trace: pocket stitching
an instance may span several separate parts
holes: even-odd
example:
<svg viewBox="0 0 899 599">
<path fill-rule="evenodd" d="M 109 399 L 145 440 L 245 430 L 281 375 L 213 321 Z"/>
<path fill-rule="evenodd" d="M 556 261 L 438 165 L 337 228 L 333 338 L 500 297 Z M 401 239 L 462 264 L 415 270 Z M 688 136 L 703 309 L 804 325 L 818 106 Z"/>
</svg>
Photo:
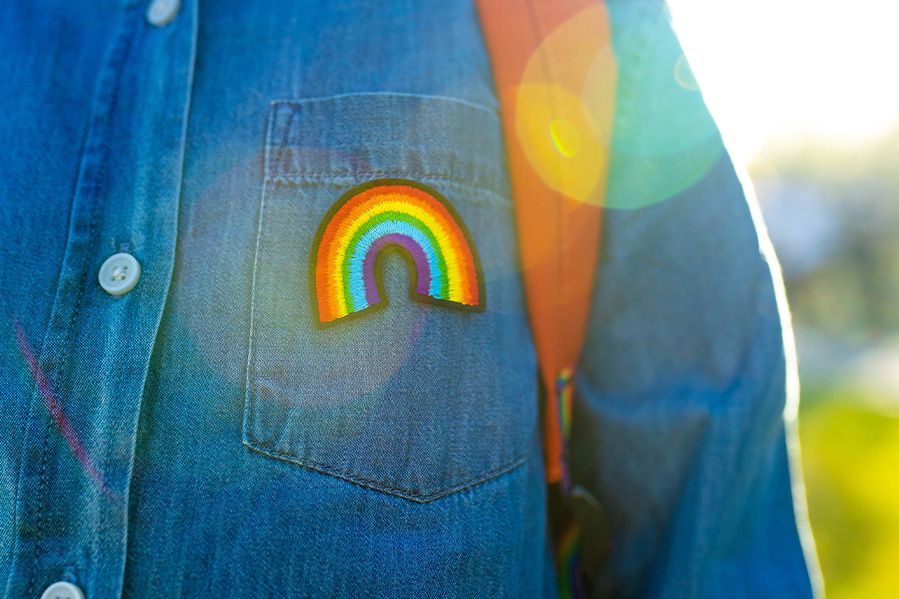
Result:
<svg viewBox="0 0 899 599">
<path fill-rule="evenodd" d="M 294 453 L 267 448 L 252 432 L 255 417 L 252 413 L 258 405 L 258 399 L 253 392 L 253 381 L 257 378 L 255 370 L 257 337 L 256 320 L 257 285 L 260 256 L 263 252 L 263 234 L 265 230 L 267 200 L 272 186 L 284 185 L 288 188 L 298 188 L 305 182 L 316 185 L 331 184 L 339 186 L 344 183 L 332 182 L 326 179 L 343 177 L 364 178 L 370 176 L 390 176 L 439 180 L 449 185 L 465 187 L 484 197 L 483 201 L 508 210 L 512 204 L 501 192 L 490 187 L 474 186 L 470 182 L 444 175 L 398 170 L 362 172 L 347 172 L 339 170 L 293 175 L 268 176 L 268 167 L 273 145 L 274 126 L 276 121 L 274 107 L 278 104 L 297 104 L 305 102 L 324 101 L 345 96 L 362 96 L 375 94 L 347 94 L 299 101 L 272 100 L 264 137 L 263 176 L 251 281 L 250 316 L 245 384 L 242 443 L 251 450 L 276 460 L 290 463 L 355 484 L 361 487 L 419 503 L 427 503 L 466 490 L 515 470 L 527 461 L 527 451 L 519 451 L 519 457 L 467 480 L 429 492 L 422 491 L 368 478 L 351 470 L 332 467 Z M 464 101 L 436 96 L 420 96 L 426 98 L 470 104 Z M 486 107 L 471 105 L 476 108 L 495 113 Z M 486 196 L 491 196 L 494 200 L 486 200 Z M 388 94 L 393 95 L 415 95 L 411 94 Z"/>
<path fill-rule="evenodd" d="M 268 193 L 268 186 L 265 179 L 269 157 L 274 119 L 273 111 L 270 109 L 264 137 L 265 141 L 263 160 L 263 182 L 260 197 L 259 211 L 256 235 L 251 283 L 250 310 L 246 372 L 245 382 L 244 409 L 242 427 L 242 434 L 246 438 L 250 429 L 252 382 L 255 378 L 255 371 L 256 327 L 255 317 L 257 297 L 257 282 L 265 216 L 266 201 Z"/>
<path fill-rule="evenodd" d="M 476 477 L 446 488 L 442 488 L 429 493 L 417 491 L 403 487 L 397 487 L 383 482 L 370 479 L 348 470 L 342 470 L 322 464 L 314 460 L 306 458 L 301 458 L 294 454 L 266 448 L 248 431 L 244 431 L 243 443 L 252 450 L 277 460 L 299 465 L 309 469 L 377 491 L 420 503 L 427 503 L 478 485 L 491 479 L 497 478 L 519 467 L 526 461 L 526 457 L 521 457 L 512 462 L 488 471 Z"/>
<path fill-rule="evenodd" d="M 269 102 L 270 108 L 283 104 L 293 106 L 304 104 L 337 100 L 358 97 L 400 97 L 449 102 L 463 105 L 486 112 L 498 118 L 499 110 L 460 98 L 435 94 L 427 94 L 404 92 L 381 91 L 383 92 L 354 92 L 295 99 L 274 99 Z"/>
<path fill-rule="evenodd" d="M 509 210 L 513 208 L 507 192 L 473 184 L 469 181 L 444 177 L 416 171 L 407 171 L 393 170 L 391 171 L 365 172 L 341 172 L 321 173 L 315 178 L 310 178 L 305 175 L 282 175 L 267 177 L 265 183 L 289 189 L 296 189 L 306 186 L 327 186 L 342 188 L 349 183 L 343 179 L 348 179 L 354 182 L 358 179 L 363 179 L 369 176 L 383 178 L 403 178 L 415 180 L 420 179 L 425 182 L 429 180 L 441 181 L 442 185 L 451 186 L 473 195 L 466 197 L 465 202 L 473 205 L 496 204 L 499 208 Z"/>
<path fill-rule="evenodd" d="M 274 99 L 269 102 L 269 130 L 265 140 L 266 148 L 263 166 L 265 180 L 280 183 L 293 179 L 301 180 L 316 180 L 320 177 L 348 176 L 399 177 L 413 178 L 417 176 L 448 181 L 463 185 L 472 185 L 471 180 L 454 176 L 452 172 L 402 171 L 381 168 L 363 172 L 337 167 L 325 170 L 305 169 L 289 172 L 275 166 L 281 159 L 279 153 L 294 147 L 288 140 L 296 112 L 305 107 L 322 103 L 361 98 L 403 98 L 438 104 L 454 105 L 479 112 L 491 118 L 499 132 L 502 126 L 498 110 L 463 99 L 439 95 L 398 92 L 356 92 L 295 99 L 286 98 Z M 489 169 L 478 184 L 481 188 L 494 192 L 508 200 L 508 180 L 505 168 Z M 278 116 L 282 107 L 289 111 L 286 123 Z M 283 130 L 283 138 L 275 140 L 275 123 L 279 123 L 277 130 Z M 499 150 L 504 160 L 505 156 L 500 142 Z"/>
<path fill-rule="evenodd" d="M 300 174 L 286 175 L 273 175 L 267 176 L 267 181 L 278 184 L 287 184 L 291 182 L 308 180 L 314 182 L 327 178 L 336 177 L 371 178 L 405 178 L 409 179 L 422 178 L 452 182 L 458 184 L 471 186 L 471 183 L 462 179 L 441 173 L 431 173 L 396 169 L 386 170 L 352 171 L 344 169 L 333 169 L 328 171 L 314 172 L 308 172 Z M 496 191 L 488 187 L 482 188 L 487 190 Z"/>
</svg>

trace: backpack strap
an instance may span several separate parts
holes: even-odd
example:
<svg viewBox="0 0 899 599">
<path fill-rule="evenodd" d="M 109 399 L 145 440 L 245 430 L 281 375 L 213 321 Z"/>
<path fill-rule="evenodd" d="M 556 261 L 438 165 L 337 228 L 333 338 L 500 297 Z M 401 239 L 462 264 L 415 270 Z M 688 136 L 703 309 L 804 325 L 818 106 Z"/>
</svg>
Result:
<svg viewBox="0 0 899 599">
<path fill-rule="evenodd" d="M 574 376 L 585 337 L 598 256 L 614 106 L 616 73 L 607 8 L 602 0 L 477 0 L 479 15 L 491 61 L 500 105 L 529 317 L 545 393 L 543 435 L 547 484 L 560 486 L 564 495 L 569 490 L 570 482 L 565 460 L 565 442 L 570 432 Z M 555 531 L 555 542 L 559 559 L 571 544 L 570 531 Z"/>
<path fill-rule="evenodd" d="M 545 440 L 547 482 L 565 482 L 563 438 L 570 426 L 570 406 L 574 373 L 584 340 L 599 252 L 601 218 L 607 172 L 616 77 L 607 10 L 601 0 L 478 0 L 477 4 L 491 59 L 501 108 L 511 186 L 515 204 L 519 246 L 530 321 L 547 398 Z"/>
</svg>

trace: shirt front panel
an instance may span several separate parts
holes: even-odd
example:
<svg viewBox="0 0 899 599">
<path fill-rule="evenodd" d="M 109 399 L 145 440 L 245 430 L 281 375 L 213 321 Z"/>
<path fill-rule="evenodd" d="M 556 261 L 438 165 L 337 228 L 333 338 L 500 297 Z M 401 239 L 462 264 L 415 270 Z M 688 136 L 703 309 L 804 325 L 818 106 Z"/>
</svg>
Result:
<svg viewBox="0 0 899 599">
<path fill-rule="evenodd" d="M 65 119 L 85 122 L 82 147 L 69 151 L 70 171 L 53 170 L 51 176 L 73 185 L 54 205 L 59 283 L 39 292 L 32 312 L 16 304 L 9 324 L 26 323 L 11 354 L 18 357 L 24 423 L 20 450 L 12 446 L 4 468 L 18 476 L 17 503 L 5 512 L 20 532 L 11 551 L 7 594 L 32 596 L 56 580 L 74 581 L 91 597 L 236 595 L 241 596 L 425 593 L 438 587 L 451 595 L 519 595 L 546 586 L 542 469 L 536 423 L 536 375 L 518 274 L 513 218 L 489 67 L 473 6 L 463 2 L 424 7 L 393 3 L 183 3 L 172 21 L 160 27 L 147 23 L 145 2 L 110 6 L 96 39 L 90 94 Z M 401 177 L 434 190 L 453 206 L 481 255 L 486 304 L 480 313 L 413 301 L 408 292 L 409 269 L 392 255 L 380 264 L 388 306 L 326 330 L 312 326 L 307 264 L 315 228 L 344 191 L 378 177 Z M 132 292 L 113 298 L 96 281 L 101 263 L 116 252 L 130 253 L 141 263 L 142 275 Z M 311 104 L 320 111 L 299 111 L 300 125 L 272 127 L 279 107 Z M 320 401 L 349 397 L 338 420 L 313 419 Z M 264 164 L 265 156 L 285 147 L 302 159 L 285 170 Z M 254 373 L 247 372 L 254 308 L 257 338 Z M 366 159 L 349 158 L 343 144 L 351 143 Z M 269 131 L 293 132 L 285 146 Z"/>
</svg>

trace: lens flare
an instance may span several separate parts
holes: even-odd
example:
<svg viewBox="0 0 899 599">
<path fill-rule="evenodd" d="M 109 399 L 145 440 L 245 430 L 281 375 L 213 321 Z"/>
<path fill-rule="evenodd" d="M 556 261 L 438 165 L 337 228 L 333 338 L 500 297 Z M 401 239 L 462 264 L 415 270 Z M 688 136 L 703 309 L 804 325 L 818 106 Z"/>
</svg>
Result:
<svg viewBox="0 0 899 599">
<path fill-rule="evenodd" d="M 567 158 L 574 157 L 580 149 L 580 137 L 577 129 L 569 120 L 562 118 L 556 118 L 550 124 L 550 137 L 557 151 L 563 156 Z"/>
<path fill-rule="evenodd" d="M 674 78 L 678 85 L 684 89 L 691 91 L 699 91 L 699 87 L 692 70 L 684 54 L 681 54 L 675 62 L 674 71 Z"/>
<path fill-rule="evenodd" d="M 666 11 L 655 8 L 648 3 L 610 3 L 613 40 L 619 67 L 616 111 L 614 120 L 609 183 L 606 192 L 606 207 L 618 209 L 637 209 L 671 199 L 703 179 L 724 155 L 724 148 L 716 126 L 693 79 L 692 72 L 673 31 Z"/>
<path fill-rule="evenodd" d="M 581 11 L 548 33 L 526 63 L 520 83 L 516 89 L 516 132 L 523 150 L 533 169 L 546 185 L 575 201 L 601 204 L 604 197 L 615 90 L 615 61 L 609 41 L 607 12 L 601 7 L 595 6 Z"/>
</svg>

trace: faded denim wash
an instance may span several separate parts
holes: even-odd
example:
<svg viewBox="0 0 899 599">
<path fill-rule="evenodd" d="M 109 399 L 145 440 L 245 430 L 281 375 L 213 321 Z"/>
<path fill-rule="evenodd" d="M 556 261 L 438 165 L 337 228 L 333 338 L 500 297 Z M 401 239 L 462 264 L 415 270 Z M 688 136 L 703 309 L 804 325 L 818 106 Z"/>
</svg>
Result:
<svg viewBox="0 0 899 599">
<path fill-rule="evenodd" d="M 183 0 L 175 20 L 159 28 L 145 21 L 146 1 L 12 0 L 0 3 L 0 140 L 8 152 L 0 167 L 0 589 L 9 598 L 37 597 L 55 580 L 75 582 L 88 597 L 553 597 L 556 583 L 547 538 L 535 354 L 525 312 L 511 199 L 491 71 L 472 1 L 348 0 L 281 2 Z M 596 595 L 672 597 L 803 597 L 811 594 L 814 554 L 800 543 L 803 497 L 792 495 L 788 459 L 795 405 L 786 399 L 791 374 L 778 307 L 783 305 L 774 258 L 697 90 L 672 84 L 671 67 L 682 58 L 661 3 L 610 1 L 620 74 L 605 235 L 587 347 L 579 373 L 572 447 L 573 477 L 604 506 L 611 535 L 609 558 L 587 576 Z M 382 176 L 407 178 L 437 188 L 461 215 L 481 258 L 487 303 L 481 314 L 453 311 L 409 300 L 406 263 L 390 256 L 383 266 L 389 307 L 335 328 L 314 327 L 308 281 L 312 237 L 329 207 L 350 187 Z M 143 270 L 135 290 L 113 298 L 96 281 L 101 263 L 117 251 L 135 255 Z"/>
</svg>

